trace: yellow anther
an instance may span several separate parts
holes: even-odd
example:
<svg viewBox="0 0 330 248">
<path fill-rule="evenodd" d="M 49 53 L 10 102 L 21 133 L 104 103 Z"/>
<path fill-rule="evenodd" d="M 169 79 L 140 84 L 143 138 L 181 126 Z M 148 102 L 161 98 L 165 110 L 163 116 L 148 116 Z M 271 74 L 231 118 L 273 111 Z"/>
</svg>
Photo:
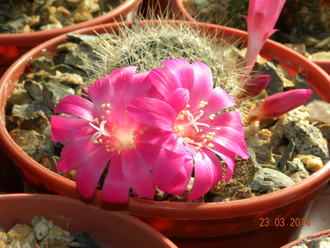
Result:
<svg viewBox="0 0 330 248">
<path fill-rule="evenodd" d="M 126 114 L 129 112 L 126 110 L 123 112 Z"/>
<path fill-rule="evenodd" d="M 182 120 L 184 120 L 184 115 L 183 114 L 179 114 L 177 118 L 177 119 Z"/>
<path fill-rule="evenodd" d="M 207 143 L 208 140 L 207 139 L 203 139 L 203 144 Z"/>
<path fill-rule="evenodd" d="M 107 140 L 106 143 L 110 143 L 110 140 Z"/>
<path fill-rule="evenodd" d="M 144 134 L 144 131 L 141 129 L 140 128 L 140 133 L 143 134 Z"/>
<path fill-rule="evenodd" d="M 103 143 L 103 140 L 101 139 L 98 140 L 100 141 L 98 142 Z"/>
<path fill-rule="evenodd" d="M 214 146 L 214 144 L 210 143 L 209 142 L 207 146 L 211 148 L 215 147 Z"/>
<path fill-rule="evenodd" d="M 103 120 L 106 118 L 102 115 L 101 118 Z"/>
<path fill-rule="evenodd" d="M 214 120 L 214 119 L 216 115 L 215 114 L 211 114 L 209 117 L 210 120 Z"/>
<path fill-rule="evenodd" d="M 116 149 L 113 148 L 109 150 L 111 151 L 112 152 Z"/>
<path fill-rule="evenodd" d="M 108 114 L 110 114 L 110 111 L 108 110 L 105 112 Z"/>
<path fill-rule="evenodd" d="M 221 127 L 216 127 L 217 132 L 218 131 L 221 130 Z"/>
<path fill-rule="evenodd" d="M 199 148 L 203 147 L 203 144 L 199 143 L 198 142 L 198 146 Z"/>
<path fill-rule="evenodd" d="M 196 136 L 196 132 L 197 131 L 193 130 L 191 132 L 193 138 L 197 137 Z"/>
<path fill-rule="evenodd" d="M 96 140 L 94 140 L 93 143 L 96 144 L 99 142 Z"/>
<path fill-rule="evenodd" d="M 203 129 L 199 129 L 199 132 L 203 132 L 204 130 Z"/>
<path fill-rule="evenodd" d="M 209 132 L 208 134 L 212 136 L 215 136 L 217 134 L 214 132 Z"/>
<path fill-rule="evenodd" d="M 191 139 L 187 137 L 185 137 L 184 140 L 188 143 L 194 143 L 194 140 Z"/>
<path fill-rule="evenodd" d="M 110 152 L 110 149 L 108 148 L 105 150 L 108 152 Z"/>
<path fill-rule="evenodd" d="M 117 152 L 118 154 L 118 156 L 121 152 L 121 151 L 119 148 Z"/>
<path fill-rule="evenodd" d="M 213 140 L 213 136 L 207 135 L 206 134 L 206 138 L 210 141 Z"/>
<path fill-rule="evenodd" d="M 102 103 L 101 108 L 103 108 L 107 105 L 103 104 Z"/>
<path fill-rule="evenodd" d="M 206 135 L 201 135 L 200 138 L 204 138 L 205 136 Z"/>
<path fill-rule="evenodd" d="M 199 110 L 200 115 L 201 114 L 204 114 L 204 111 L 203 110 Z"/>
<path fill-rule="evenodd" d="M 110 106 L 109 102 L 108 104 L 106 104 L 107 107 L 111 107 Z"/>
<path fill-rule="evenodd" d="M 146 126 L 145 125 L 144 130 L 148 130 L 148 127 Z"/>
<path fill-rule="evenodd" d="M 97 117 L 96 119 L 95 117 L 94 122 L 99 123 L 99 121 Z"/>
<path fill-rule="evenodd" d="M 191 106 L 188 104 L 187 103 L 186 108 L 189 108 Z"/>
</svg>

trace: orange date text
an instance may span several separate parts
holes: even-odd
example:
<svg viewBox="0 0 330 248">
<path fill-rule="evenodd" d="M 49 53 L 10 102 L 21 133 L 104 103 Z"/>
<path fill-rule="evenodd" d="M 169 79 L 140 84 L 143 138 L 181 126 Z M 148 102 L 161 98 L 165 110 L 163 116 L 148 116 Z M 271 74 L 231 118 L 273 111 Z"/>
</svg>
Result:
<svg viewBox="0 0 330 248">
<path fill-rule="evenodd" d="M 296 227 L 305 226 L 310 226 L 310 220 L 308 217 L 307 219 L 303 218 L 292 218 L 288 219 L 282 218 L 277 218 L 273 219 L 267 218 L 260 218 L 259 226 L 262 227 Z"/>
</svg>

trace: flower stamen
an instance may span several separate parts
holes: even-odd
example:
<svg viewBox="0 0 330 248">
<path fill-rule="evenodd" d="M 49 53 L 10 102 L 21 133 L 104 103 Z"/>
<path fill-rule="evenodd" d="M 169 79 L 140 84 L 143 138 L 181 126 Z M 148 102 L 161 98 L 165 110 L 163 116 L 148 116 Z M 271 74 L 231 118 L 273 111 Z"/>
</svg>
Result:
<svg viewBox="0 0 330 248">
<path fill-rule="evenodd" d="M 91 137 L 91 141 L 95 143 L 94 141 L 98 141 L 96 140 L 103 135 L 108 137 L 112 137 L 111 136 L 105 129 L 105 123 L 108 121 L 102 121 L 100 125 L 100 127 L 95 126 L 94 124 L 90 122 L 89 124 L 95 129 L 98 131 Z M 100 140 L 102 140 L 101 138 Z M 96 119 L 97 121 L 97 118 Z"/>
</svg>

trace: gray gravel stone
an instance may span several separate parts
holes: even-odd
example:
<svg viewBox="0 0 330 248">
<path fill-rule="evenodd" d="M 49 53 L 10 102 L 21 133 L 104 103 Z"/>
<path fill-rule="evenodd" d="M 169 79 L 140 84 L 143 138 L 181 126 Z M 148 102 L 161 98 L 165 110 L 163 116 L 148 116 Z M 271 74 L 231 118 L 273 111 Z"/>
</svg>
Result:
<svg viewBox="0 0 330 248">
<path fill-rule="evenodd" d="M 57 104 L 66 96 L 70 95 L 74 95 L 75 93 L 73 89 L 67 86 L 61 84 L 55 81 L 51 82 L 48 82 L 44 84 L 43 91 L 43 100 L 44 104 L 50 108 L 52 110 L 54 110 Z"/>
<path fill-rule="evenodd" d="M 32 70 L 35 72 L 42 70 L 49 72 L 49 68 L 53 66 L 54 66 L 53 62 L 50 60 L 44 57 L 38 57 L 34 59 L 32 59 L 29 63 L 29 64 Z"/>
<path fill-rule="evenodd" d="M 312 156 L 320 157 L 323 163 L 326 163 L 329 159 L 329 152 L 326 140 L 323 137 L 321 131 L 317 128 L 302 121 L 297 122 L 291 122 L 284 126 L 284 136 L 289 140 L 293 140 L 295 144 L 295 148 L 299 154 L 314 155 Z"/>
<path fill-rule="evenodd" d="M 30 130 L 34 130 L 38 132 L 38 133 L 42 133 L 44 129 L 50 126 L 50 123 L 48 119 L 45 114 L 41 111 L 35 111 L 35 112 L 25 115 L 18 123 L 18 124 L 21 129 Z"/>
<path fill-rule="evenodd" d="M 263 168 L 264 180 L 261 186 L 261 190 L 263 190 L 267 189 L 268 192 L 269 188 L 270 187 L 280 189 L 281 189 L 294 185 L 295 183 L 291 178 L 280 172 L 279 171 L 267 168 Z"/>
<path fill-rule="evenodd" d="M 23 121 L 26 120 L 26 116 L 33 113 L 33 112 L 42 111 L 46 116 L 48 115 L 52 115 L 53 113 L 45 104 L 41 103 L 38 103 L 34 104 L 13 105 L 12 115 L 15 122 L 18 123 L 19 121 Z"/>
<path fill-rule="evenodd" d="M 271 62 L 267 62 L 259 68 L 261 74 L 268 75 L 270 75 L 270 80 L 271 80 L 268 84 L 266 88 L 267 93 L 270 95 L 272 95 L 283 91 L 283 88 L 284 82 L 283 78 L 279 75 L 278 70 L 275 65 Z"/>
<path fill-rule="evenodd" d="M 37 131 L 31 130 L 23 130 L 15 129 L 10 132 L 10 134 L 13 139 L 16 143 L 25 153 L 36 161 L 41 163 L 42 153 L 40 146 L 44 143 L 45 139 L 45 136 L 36 132 Z"/>
<path fill-rule="evenodd" d="M 42 102 L 43 99 L 42 94 L 42 90 L 43 86 L 42 86 L 44 82 L 37 82 L 33 80 L 30 79 L 26 79 L 24 83 L 24 87 L 28 93 L 34 100 Z"/>
</svg>

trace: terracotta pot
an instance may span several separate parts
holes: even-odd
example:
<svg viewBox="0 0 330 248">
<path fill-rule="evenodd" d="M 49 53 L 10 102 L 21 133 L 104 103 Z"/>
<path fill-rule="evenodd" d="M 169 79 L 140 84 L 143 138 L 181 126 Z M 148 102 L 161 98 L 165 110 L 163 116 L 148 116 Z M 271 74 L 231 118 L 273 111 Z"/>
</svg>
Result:
<svg viewBox="0 0 330 248">
<path fill-rule="evenodd" d="M 173 9 L 175 13 L 180 13 L 180 14 L 182 18 L 183 19 L 189 21 L 195 21 L 195 19 L 189 14 L 187 10 L 184 6 L 182 2 L 182 0 L 172 0 Z"/>
<path fill-rule="evenodd" d="M 152 13 L 156 16 L 167 16 L 172 19 L 181 20 L 194 21 L 194 20 L 188 13 L 189 17 L 187 18 L 186 12 L 187 12 L 182 3 L 181 0 L 143 0 L 143 2 L 141 6 L 141 14 L 147 19 L 152 19 L 148 15 L 148 10 L 152 10 Z"/>
<path fill-rule="evenodd" d="M 280 248 L 290 248 L 295 246 L 296 245 L 300 244 L 304 244 L 309 248 L 310 248 L 313 240 L 317 238 L 328 237 L 330 238 L 330 229 L 328 230 L 327 230 L 310 235 L 306 237 L 301 238 L 291 242 L 290 243 L 283 246 Z"/>
<path fill-rule="evenodd" d="M 111 22 L 115 20 L 120 21 L 122 16 L 123 18 L 127 17 L 131 19 L 134 15 L 134 14 L 138 12 L 140 4 L 143 0 L 126 0 L 126 1 L 106 14 L 96 17 L 91 20 L 79 23 L 74 25 L 68 26 L 62 28 L 44 31 L 40 31 L 28 33 L 4 34 L 0 34 L 0 66 L 3 65 L 8 67 L 18 58 L 34 47 L 52 38 L 59 36 L 59 35 L 83 28 Z M 4 69 L 0 67 L 0 76 L 2 75 L 1 73 Z"/>
<path fill-rule="evenodd" d="M 2 113 L 0 117 L 0 142 L 7 153 L 20 168 L 23 178 L 36 192 L 55 193 L 63 195 L 96 205 L 104 209 L 121 211 L 129 213 L 141 219 L 168 237 L 180 247 L 210 247 L 214 245 L 225 247 L 266 247 L 279 247 L 298 237 L 301 226 L 290 227 L 291 219 L 298 218 L 304 218 L 312 201 L 324 187 L 330 177 L 330 163 L 325 164 L 323 168 L 316 172 L 308 178 L 288 188 L 272 193 L 254 198 L 225 202 L 200 204 L 192 203 L 158 202 L 132 198 L 125 204 L 113 204 L 103 201 L 100 197 L 100 191 L 96 190 L 92 198 L 86 200 L 80 196 L 74 182 L 48 170 L 25 154 L 15 143 L 10 136 L 5 127 L 4 107 L 8 96 L 14 88 L 17 80 L 23 75 L 27 68 L 29 57 L 34 58 L 40 56 L 53 56 L 56 46 L 70 40 L 67 36 L 63 35 L 44 43 L 25 54 L 10 67 L 0 81 L 0 101 Z M 293 74 L 300 72 L 308 81 L 325 101 L 330 102 L 330 77 L 317 66 L 302 56 L 275 42 L 268 40 L 260 53 L 266 58 L 275 58 Z M 248 33 L 238 30 L 212 25 L 197 23 L 190 23 L 191 25 L 207 27 L 210 32 L 221 31 L 217 37 L 246 39 Z M 273 226 L 265 227 L 263 222 L 266 218 L 272 223 L 281 219 L 286 222 L 284 227 Z M 96 26 L 92 28 L 87 28 L 76 32 L 88 34 L 94 34 L 93 29 L 100 33 L 104 27 Z M 116 24 L 105 25 L 106 28 L 117 26 Z M 180 21 L 175 21 L 174 24 L 180 24 Z M 41 52 L 46 49 L 46 53 Z"/>
<path fill-rule="evenodd" d="M 169 248 L 173 248 L 177 247 L 170 240 L 146 224 L 133 217 L 123 213 L 106 211 L 91 205 L 87 205 L 81 202 L 66 197 L 54 195 L 30 194 L 9 194 L 5 195 L 0 195 L 0 228 L 3 228 L 7 233 L 16 219 L 18 223 L 30 225 L 31 221 L 35 215 L 42 215 L 48 220 L 52 220 L 54 224 L 65 230 L 68 222 L 69 222 L 70 231 L 72 236 L 75 230 L 88 232 L 91 236 L 96 237 L 102 246 L 111 247 L 129 248 L 136 247 L 144 248 L 147 247 L 152 248 L 156 247 Z"/>
</svg>

